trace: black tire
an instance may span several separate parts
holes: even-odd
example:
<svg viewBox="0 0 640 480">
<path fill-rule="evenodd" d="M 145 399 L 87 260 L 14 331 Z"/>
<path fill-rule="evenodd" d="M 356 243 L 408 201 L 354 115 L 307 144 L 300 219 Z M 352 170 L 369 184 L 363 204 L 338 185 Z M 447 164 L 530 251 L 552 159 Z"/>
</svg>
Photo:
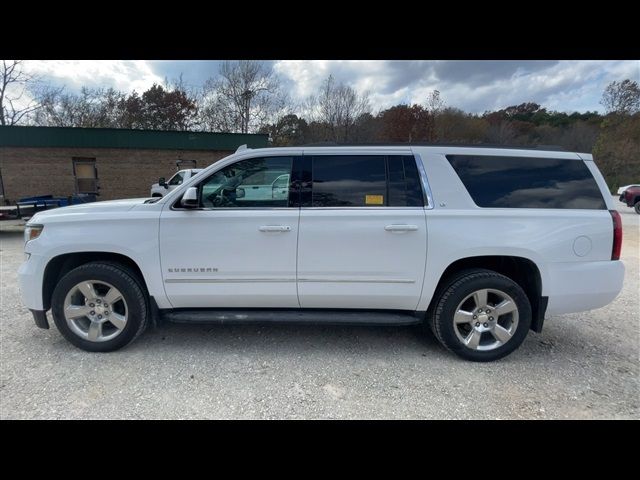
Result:
<svg viewBox="0 0 640 480">
<path fill-rule="evenodd" d="M 457 355 L 467 360 L 482 362 L 497 360 L 516 350 L 522 343 L 527 335 L 530 328 L 532 317 L 530 303 L 526 294 L 518 284 L 509 278 L 494 271 L 482 269 L 463 270 L 451 278 L 436 292 L 432 306 L 429 310 L 427 321 L 438 341 L 446 348 Z M 519 320 L 513 336 L 504 344 L 492 350 L 474 350 L 466 346 L 458 337 L 455 332 L 454 315 L 459 304 L 469 295 L 476 291 L 485 288 L 496 289 L 508 294 L 517 305 Z"/>
<path fill-rule="evenodd" d="M 154 193 L 153 195 L 152 193 L 152 198 L 162 197 L 162 195 L 158 193 Z"/>
<path fill-rule="evenodd" d="M 107 352 L 117 350 L 127 345 L 137 338 L 145 329 L 148 323 L 149 313 L 146 291 L 135 273 L 123 265 L 107 262 L 92 262 L 80 266 L 67 273 L 58 283 L 54 290 L 52 297 L 52 316 L 59 331 L 67 340 L 80 349 L 93 352 Z M 94 280 L 106 282 L 114 286 L 122 293 L 128 309 L 128 317 L 125 327 L 119 335 L 112 339 L 102 342 L 94 342 L 81 338 L 72 331 L 67 324 L 64 314 L 64 302 L 67 292 L 83 280 Z"/>
<path fill-rule="evenodd" d="M 640 201 L 637 201 L 634 206 L 635 212 L 638 214 L 640 214 Z"/>
</svg>

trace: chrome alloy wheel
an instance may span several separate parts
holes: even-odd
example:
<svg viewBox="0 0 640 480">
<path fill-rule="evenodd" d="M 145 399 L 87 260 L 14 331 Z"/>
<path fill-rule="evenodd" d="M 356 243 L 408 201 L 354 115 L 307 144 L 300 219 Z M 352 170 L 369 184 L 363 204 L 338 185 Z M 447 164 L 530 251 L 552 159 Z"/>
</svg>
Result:
<svg viewBox="0 0 640 480">
<path fill-rule="evenodd" d="M 514 300 L 507 293 L 494 289 L 480 289 L 469 295 L 458 305 L 454 318 L 454 330 L 459 340 L 467 347 L 473 350 L 484 351 L 492 350 L 502 346 L 510 340 L 515 333 L 518 325 L 518 309 Z"/>
<path fill-rule="evenodd" d="M 102 342 L 110 340 L 119 335 L 126 326 L 128 315 L 127 305 L 120 291 L 113 286 L 105 282 L 94 280 L 87 280 L 77 284 L 67 293 L 64 303 L 64 315 L 68 326 L 78 336 L 91 342 Z"/>
</svg>

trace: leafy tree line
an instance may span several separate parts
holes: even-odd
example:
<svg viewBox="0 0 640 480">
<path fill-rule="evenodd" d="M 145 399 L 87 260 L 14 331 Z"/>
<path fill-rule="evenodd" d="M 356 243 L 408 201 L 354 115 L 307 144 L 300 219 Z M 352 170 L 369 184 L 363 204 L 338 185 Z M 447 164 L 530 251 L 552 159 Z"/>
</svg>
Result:
<svg viewBox="0 0 640 480">
<path fill-rule="evenodd" d="M 536 103 L 529 102 L 479 114 L 471 114 L 447 105 L 436 89 L 420 104 L 402 104 L 374 112 L 370 104 L 368 92 L 360 93 L 329 75 L 315 94 L 298 103 L 292 102 L 275 72 L 264 62 L 248 61 L 224 62 L 218 75 L 209 79 L 199 88 L 188 88 L 181 79 L 153 86 L 146 91 L 126 93 L 111 89 L 82 89 L 80 93 L 71 93 L 50 87 L 34 76 L 25 74 L 22 62 L 3 61 L 0 72 L 0 120 L 2 125 L 25 124 L 46 126 L 99 127 L 166 130 L 268 133 L 273 147 L 315 143 L 426 142 L 513 145 L 540 145 L 559 146 L 571 151 L 592 152 L 611 189 L 615 190 L 619 185 L 640 181 L 640 86 L 633 80 L 614 81 L 606 87 L 601 100 L 605 112 L 570 113 L 551 111 Z"/>
</svg>

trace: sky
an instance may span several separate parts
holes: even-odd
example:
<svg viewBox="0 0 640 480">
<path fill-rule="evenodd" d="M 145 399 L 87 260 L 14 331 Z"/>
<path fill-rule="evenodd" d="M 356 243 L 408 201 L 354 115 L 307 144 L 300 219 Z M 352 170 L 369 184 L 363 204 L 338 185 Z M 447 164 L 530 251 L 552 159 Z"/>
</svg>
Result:
<svg viewBox="0 0 640 480">
<path fill-rule="evenodd" d="M 294 101 L 302 101 L 317 91 L 321 83 L 330 74 L 362 93 L 367 92 L 374 112 L 400 103 L 424 103 L 430 92 L 438 89 L 446 105 L 474 113 L 480 113 L 530 101 L 538 103 L 550 110 L 573 112 L 603 111 L 600 101 L 603 90 L 609 82 L 628 78 L 640 82 L 640 60 L 593 61 L 589 60 L 569 61 L 536 60 L 468 61 L 414 61 L 346 60 L 310 61 L 281 60 L 269 62 Z M 124 91 L 144 91 L 155 83 L 176 79 L 182 74 L 184 82 L 191 87 L 200 87 L 208 77 L 215 76 L 221 63 L 216 61 L 79 60 L 69 61 L 46 60 L 24 62 L 28 71 L 40 74 L 43 79 L 72 92 L 79 91 L 82 86 L 95 87 L 112 87 Z"/>
</svg>

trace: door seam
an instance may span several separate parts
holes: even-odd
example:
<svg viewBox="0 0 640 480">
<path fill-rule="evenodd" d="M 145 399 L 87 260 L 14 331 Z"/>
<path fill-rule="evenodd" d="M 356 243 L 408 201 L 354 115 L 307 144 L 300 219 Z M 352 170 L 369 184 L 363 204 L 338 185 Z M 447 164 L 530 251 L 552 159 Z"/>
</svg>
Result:
<svg viewBox="0 0 640 480">
<path fill-rule="evenodd" d="M 296 242 L 296 257 L 295 272 L 296 294 L 297 299 L 299 308 L 303 308 L 301 306 L 299 290 L 298 271 L 299 246 L 299 238 L 301 218 L 301 209 L 299 206 L 298 211 L 298 222 L 296 234 L 297 235 Z"/>
</svg>

